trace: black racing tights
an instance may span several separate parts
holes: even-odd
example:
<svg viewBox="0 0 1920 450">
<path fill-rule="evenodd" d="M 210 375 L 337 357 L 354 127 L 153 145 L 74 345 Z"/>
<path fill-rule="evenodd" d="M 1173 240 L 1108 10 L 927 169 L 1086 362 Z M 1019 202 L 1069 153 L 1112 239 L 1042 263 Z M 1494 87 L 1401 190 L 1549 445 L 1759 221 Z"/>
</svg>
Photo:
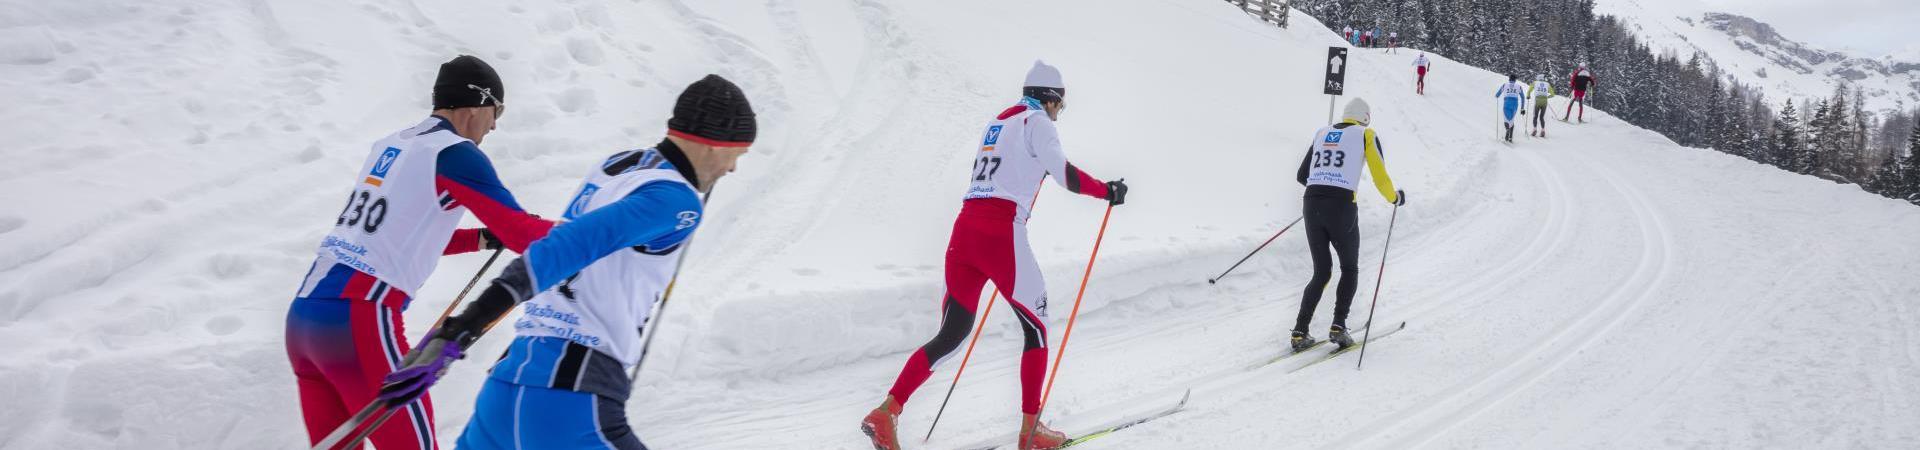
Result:
<svg viewBox="0 0 1920 450">
<path fill-rule="evenodd" d="M 1357 208 L 1351 191 L 1335 188 L 1341 193 L 1334 195 L 1308 196 L 1302 201 L 1308 244 L 1314 268 L 1312 279 L 1305 288 L 1294 331 L 1306 332 L 1325 288 L 1332 276 L 1332 256 L 1329 249 L 1338 256 L 1341 275 L 1337 288 L 1333 323 L 1344 326 L 1357 285 L 1357 255 L 1359 240 L 1357 221 Z"/>
</svg>

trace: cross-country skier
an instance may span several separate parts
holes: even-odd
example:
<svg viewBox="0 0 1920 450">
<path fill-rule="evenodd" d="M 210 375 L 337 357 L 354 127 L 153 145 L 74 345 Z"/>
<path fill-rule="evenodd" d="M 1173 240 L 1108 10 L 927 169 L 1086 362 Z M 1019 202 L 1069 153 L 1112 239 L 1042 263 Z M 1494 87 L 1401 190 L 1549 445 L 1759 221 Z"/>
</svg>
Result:
<svg viewBox="0 0 1920 450">
<path fill-rule="evenodd" d="M 1572 99 L 1568 104 L 1567 110 L 1563 117 L 1563 122 L 1568 121 L 1572 116 L 1574 104 L 1579 103 L 1579 120 L 1584 122 L 1584 108 L 1587 91 L 1595 87 L 1595 78 L 1592 72 L 1588 69 L 1587 64 L 1583 62 L 1570 75 L 1570 87 L 1572 91 Z"/>
<path fill-rule="evenodd" d="M 1528 96 L 1534 100 L 1534 116 L 1530 123 L 1534 129 L 1530 130 L 1530 136 L 1545 137 L 1546 119 L 1546 114 L 1549 101 L 1554 94 L 1551 84 L 1547 82 L 1544 74 L 1537 74 L 1533 84 L 1528 88 Z"/>
<path fill-rule="evenodd" d="M 1389 32 L 1388 41 L 1388 53 L 1393 53 L 1397 54 L 1397 49 L 1399 46 L 1399 39 L 1397 31 Z"/>
<path fill-rule="evenodd" d="M 1422 51 L 1413 62 L 1417 74 L 1416 89 L 1416 94 L 1424 95 L 1424 78 L 1429 70 L 1430 61 Z"/>
<path fill-rule="evenodd" d="M 1346 41 L 1352 42 L 1354 38 L 1354 28 L 1350 25 L 1346 25 L 1348 26 L 1343 26 L 1343 40 L 1348 40 Z"/>
<path fill-rule="evenodd" d="M 512 261 L 475 301 L 443 323 L 401 368 L 388 377 L 380 398 L 395 405 L 424 394 L 491 324 L 524 301 L 524 313 L 514 326 L 516 335 L 505 356 L 495 363 L 477 398 L 474 414 L 457 442 L 460 449 L 645 449 L 625 419 L 625 403 L 632 389 L 628 373 L 642 353 L 640 330 L 675 272 L 678 253 L 702 221 L 703 207 L 696 191 L 710 190 L 716 180 L 732 171 L 755 137 L 757 122 L 743 91 L 720 76 L 710 75 L 692 84 L 679 96 L 668 124 L 668 136 L 654 148 L 616 153 L 592 168 L 564 214 L 567 221 L 528 248 L 522 257 Z"/>
<path fill-rule="evenodd" d="M 1496 91 L 1495 97 L 1501 99 L 1505 130 L 1505 140 L 1511 143 L 1515 125 L 1514 120 L 1517 114 L 1524 114 L 1522 108 L 1522 101 L 1526 96 L 1526 87 L 1517 82 L 1517 76 L 1509 75 L 1509 80 Z"/>
<path fill-rule="evenodd" d="M 1361 165 L 1367 167 L 1380 194 L 1395 205 L 1405 205 L 1405 192 L 1396 190 L 1384 164 L 1383 150 L 1375 130 L 1370 127 L 1370 110 L 1364 99 L 1356 98 L 1347 105 L 1341 122 L 1318 130 L 1298 170 L 1297 181 L 1306 187 L 1302 204 L 1309 249 L 1314 267 L 1313 275 L 1304 291 L 1300 310 L 1291 334 L 1291 348 L 1297 352 L 1318 343 L 1308 332 L 1312 317 L 1331 276 L 1332 257 L 1329 248 L 1338 256 L 1341 274 L 1337 288 L 1334 316 L 1327 338 L 1343 348 L 1352 344 L 1346 321 L 1358 280 L 1357 254 L 1359 243 L 1356 192 L 1361 180 Z"/>
<path fill-rule="evenodd" d="M 1106 200 L 1112 205 L 1123 204 L 1128 187 L 1120 181 L 1103 182 L 1079 169 L 1066 158 L 1054 124 L 1065 107 L 1064 86 L 1058 69 L 1037 60 L 1026 76 L 1022 99 L 986 125 L 971 175 L 972 182 L 955 223 L 946 255 L 945 272 L 946 293 L 942 303 L 942 326 L 933 338 L 910 356 L 884 401 L 862 420 L 861 427 L 879 450 L 900 449 L 896 433 L 897 417 L 912 393 L 929 378 L 935 365 L 951 356 L 970 331 L 983 285 L 991 280 L 1008 301 L 1022 326 L 1025 338 L 1020 371 L 1023 416 L 1018 442 L 1019 449 L 1046 449 L 1061 446 L 1067 437 L 1041 423 L 1038 416 L 1047 360 L 1047 296 L 1043 279 L 1028 242 L 1026 228 L 1031 199 L 1048 175 L 1071 192 Z"/>
<path fill-rule="evenodd" d="M 525 212 L 499 180 L 489 159 L 478 146 L 504 111 L 505 89 L 495 70 L 477 57 L 463 55 L 441 65 L 432 92 L 433 116 L 373 143 L 334 227 L 322 241 L 290 308 L 285 331 L 286 349 L 296 378 L 304 420 L 313 445 L 375 399 L 383 376 L 399 364 L 408 347 L 401 316 L 412 297 L 434 270 L 439 256 L 503 247 L 520 252 L 550 229 L 551 223 Z M 394 418 L 369 436 L 373 444 L 383 450 L 437 448 L 430 402 L 406 403 Z M 463 216 L 470 210 L 488 229 L 455 229 Z"/>
</svg>

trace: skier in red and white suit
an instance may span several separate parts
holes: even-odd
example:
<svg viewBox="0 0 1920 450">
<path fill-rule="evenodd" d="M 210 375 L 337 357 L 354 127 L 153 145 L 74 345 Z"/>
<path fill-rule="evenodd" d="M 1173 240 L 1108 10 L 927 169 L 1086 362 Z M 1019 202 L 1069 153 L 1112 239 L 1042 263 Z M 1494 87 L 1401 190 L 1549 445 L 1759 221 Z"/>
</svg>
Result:
<svg viewBox="0 0 1920 450">
<path fill-rule="evenodd" d="M 1054 124 L 1064 106 L 1064 87 L 1058 70 L 1038 60 L 1028 73 L 1021 101 L 1002 112 L 986 126 L 971 174 L 972 182 L 955 222 L 946 256 L 946 295 L 942 302 L 942 327 L 930 341 L 912 354 L 883 403 L 863 420 L 862 427 L 880 449 L 899 449 L 895 429 L 898 413 L 911 394 L 932 375 L 932 367 L 951 356 L 971 330 L 983 285 L 990 280 L 1006 297 L 1024 330 L 1025 342 L 1021 368 L 1023 422 L 1018 446 L 1022 449 L 1059 447 L 1067 437 L 1039 423 L 1040 395 L 1047 362 L 1047 297 L 1044 282 L 1028 242 L 1025 226 L 1034 194 L 1048 175 L 1071 192 L 1109 201 L 1113 206 L 1123 203 L 1127 187 L 1120 181 L 1104 182 L 1078 169 L 1066 159 Z"/>
</svg>

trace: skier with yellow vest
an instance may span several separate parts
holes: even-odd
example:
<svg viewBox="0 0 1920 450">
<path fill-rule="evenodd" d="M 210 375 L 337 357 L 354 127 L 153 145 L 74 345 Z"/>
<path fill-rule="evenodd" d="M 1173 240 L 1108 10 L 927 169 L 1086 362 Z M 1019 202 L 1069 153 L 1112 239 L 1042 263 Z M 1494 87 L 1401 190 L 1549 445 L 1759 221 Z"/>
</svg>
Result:
<svg viewBox="0 0 1920 450">
<path fill-rule="evenodd" d="M 1341 274 L 1337 290 L 1333 322 L 1327 338 L 1343 349 L 1352 344 L 1346 321 L 1358 281 L 1357 253 L 1359 244 L 1356 194 L 1360 181 L 1362 163 L 1368 168 L 1375 186 L 1383 197 L 1397 206 L 1406 204 L 1405 192 L 1396 189 L 1385 168 L 1381 145 L 1375 130 L 1370 127 L 1370 110 L 1365 100 L 1356 98 L 1347 105 L 1341 122 L 1319 129 L 1298 171 L 1297 181 L 1306 187 L 1302 205 L 1309 248 L 1314 266 L 1313 275 L 1305 289 L 1296 324 L 1291 333 L 1291 347 L 1296 353 L 1318 343 L 1308 332 L 1308 326 L 1331 275 L 1332 258 L 1329 248 L 1338 256 Z"/>
<path fill-rule="evenodd" d="M 1529 87 L 1527 95 L 1534 100 L 1534 117 L 1530 123 L 1532 127 L 1529 131 L 1529 136 L 1545 137 L 1546 119 L 1546 114 L 1549 101 L 1555 94 L 1551 84 L 1546 81 L 1544 74 L 1537 74 L 1534 83 Z"/>
</svg>

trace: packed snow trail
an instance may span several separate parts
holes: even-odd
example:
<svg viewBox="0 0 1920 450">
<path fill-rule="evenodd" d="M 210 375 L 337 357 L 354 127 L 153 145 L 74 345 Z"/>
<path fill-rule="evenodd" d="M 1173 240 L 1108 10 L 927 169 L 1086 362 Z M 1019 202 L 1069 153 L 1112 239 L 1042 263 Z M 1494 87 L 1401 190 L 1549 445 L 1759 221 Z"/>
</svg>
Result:
<svg viewBox="0 0 1920 450">
<path fill-rule="evenodd" d="M 1548 123 L 1551 138 L 1495 142 L 1499 107 L 1488 94 L 1505 78 L 1435 56 L 1426 96 L 1413 95 L 1412 50 L 1352 52 L 1348 91 L 1371 102 L 1391 174 L 1410 196 L 1397 225 L 1376 321 L 1413 324 L 1369 349 L 1364 372 L 1339 359 L 1288 374 L 1285 366 L 1246 370 L 1280 352 L 1310 269 L 1300 234 L 1289 233 L 1214 286 L 1204 282 L 1300 214 L 1293 172 L 1313 130 L 1326 122 L 1318 62 L 1339 39 L 1304 14 L 1281 31 L 1213 0 L 1018 2 L 774 1 L 755 6 L 702 2 L 531 4 L 508 2 L 185 3 L 162 6 L 0 0 L 4 9 L 0 85 L 20 96 L 0 109 L 0 157 L 0 340 L 0 448 L 300 448 L 304 441 L 281 338 L 288 299 L 368 142 L 422 116 L 433 65 L 461 51 L 490 59 L 506 79 L 512 110 L 484 146 L 529 211 L 557 215 L 582 172 L 607 154 L 658 140 L 672 94 L 708 71 L 740 81 L 762 115 L 762 139 L 715 197 L 628 411 L 635 431 L 658 448 L 868 448 L 856 421 L 882 397 L 907 354 L 937 328 L 940 261 L 980 124 L 1013 100 L 1021 72 L 1038 57 L 1060 66 L 1075 95 L 1059 126 L 1069 155 L 1092 172 L 1128 180 L 1135 190 L 1115 214 L 1047 414 L 1065 431 L 1157 409 L 1195 389 L 1184 411 L 1088 443 L 1083 448 L 1442 447 L 1909 447 L 1920 445 L 1920 331 L 1919 208 L 1670 141 L 1589 110 L 1589 124 Z M 911 448 L 957 448 L 1017 428 L 1019 331 L 1009 316 L 995 314 L 933 442 L 919 443 L 940 396 L 925 389 L 905 406 L 900 435 Z M 1103 205 L 1048 187 L 1029 227 L 1056 306 L 1077 286 Z M 434 392 L 443 445 L 463 427 L 487 357 L 464 360 Z M 450 258 L 417 297 L 407 324 L 416 338 L 485 258 Z M 1362 193 L 1361 288 L 1354 317 L 1365 315 L 1390 209 Z M 490 335 L 472 353 L 497 355 L 506 339 Z M 949 362 L 928 385 L 952 376 Z"/>
</svg>

